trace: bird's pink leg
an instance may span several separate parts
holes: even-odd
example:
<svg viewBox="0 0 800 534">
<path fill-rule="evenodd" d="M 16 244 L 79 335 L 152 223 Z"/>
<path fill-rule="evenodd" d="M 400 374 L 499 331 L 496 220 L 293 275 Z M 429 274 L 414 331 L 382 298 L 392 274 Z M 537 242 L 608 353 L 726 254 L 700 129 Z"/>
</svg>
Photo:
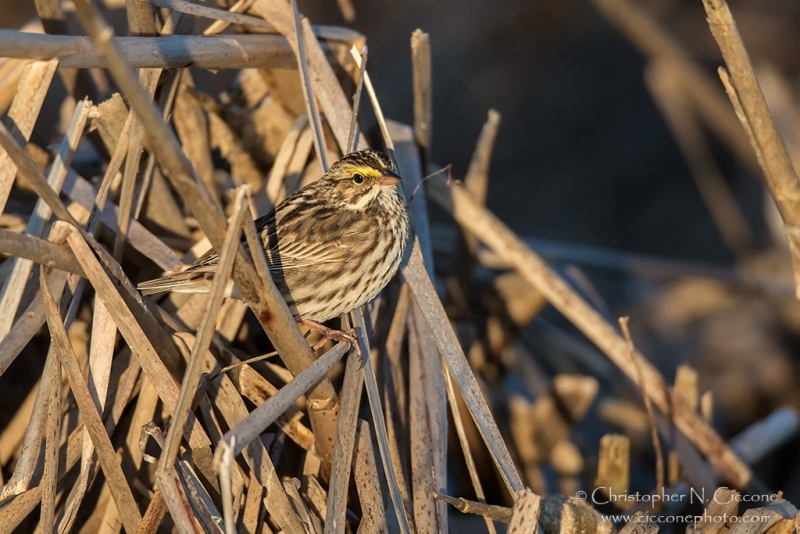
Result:
<svg viewBox="0 0 800 534">
<path fill-rule="evenodd" d="M 333 329 L 325 326 L 312 320 L 302 318 L 301 323 L 306 326 L 317 331 L 323 336 L 322 340 L 312 347 L 315 351 L 316 350 L 329 340 L 332 340 L 347 343 L 354 347 L 358 352 L 359 348 L 355 330 L 351 329 L 345 331 Z"/>
</svg>

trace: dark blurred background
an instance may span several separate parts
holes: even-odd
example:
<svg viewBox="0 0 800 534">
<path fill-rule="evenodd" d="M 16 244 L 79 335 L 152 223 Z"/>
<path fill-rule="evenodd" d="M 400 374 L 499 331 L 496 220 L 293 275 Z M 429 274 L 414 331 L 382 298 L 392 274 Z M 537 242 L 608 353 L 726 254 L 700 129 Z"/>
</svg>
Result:
<svg viewBox="0 0 800 534">
<path fill-rule="evenodd" d="M 417 27 L 429 33 L 433 58 L 433 159 L 441 165 L 452 163 L 457 177 L 463 176 L 488 109 L 495 107 L 503 116 L 493 158 L 488 205 L 520 234 L 674 257 L 723 262 L 732 259 L 714 228 L 668 128 L 644 85 L 645 58 L 589 2 L 576 0 L 500 2 L 482 0 L 425 2 L 355 1 L 357 18 L 352 26 L 368 36 L 369 69 L 387 116 L 408 123 L 413 123 L 410 36 Z M 678 27 L 680 37 L 694 27 L 691 44 L 705 55 L 718 57 L 699 0 L 690 2 L 636 2 Z M 334 2 L 301 2 L 301 8 L 316 23 L 344 23 Z M 730 176 L 745 201 L 760 209 L 760 186 L 755 177 L 742 177 L 736 171 Z M 747 16 L 770 18 L 777 2 L 730 2 L 754 11 Z M 781 1 L 781 18 L 795 12 L 796 4 Z"/>
</svg>

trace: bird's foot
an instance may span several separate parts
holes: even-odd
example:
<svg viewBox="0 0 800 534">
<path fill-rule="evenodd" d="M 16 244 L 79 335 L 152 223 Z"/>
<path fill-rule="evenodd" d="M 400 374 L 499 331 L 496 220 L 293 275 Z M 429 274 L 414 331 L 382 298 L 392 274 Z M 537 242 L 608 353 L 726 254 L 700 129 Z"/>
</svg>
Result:
<svg viewBox="0 0 800 534">
<path fill-rule="evenodd" d="M 312 347 L 315 351 L 322 346 L 329 340 L 341 342 L 349 344 L 358 350 L 358 343 L 355 329 L 341 330 L 332 329 L 314 321 L 307 319 L 303 319 L 300 323 L 318 332 L 324 337 Z"/>
</svg>

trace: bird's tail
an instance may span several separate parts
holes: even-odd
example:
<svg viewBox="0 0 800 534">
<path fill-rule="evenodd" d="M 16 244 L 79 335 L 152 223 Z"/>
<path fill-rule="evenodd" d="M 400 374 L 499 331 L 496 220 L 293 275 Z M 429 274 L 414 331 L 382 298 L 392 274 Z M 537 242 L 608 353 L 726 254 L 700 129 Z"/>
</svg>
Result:
<svg viewBox="0 0 800 534">
<path fill-rule="evenodd" d="M 150 295 L 163 292 L 170 291 L 182 293 L 208 293 L 211 287 L 211 283 L 213 279 L 213 273 L 199 273 L 192 269 L 183 272 L 170 275 L 160 278 L 143 282 L 137 285 L 137 289 L 144 295 Z"/>
</svg>

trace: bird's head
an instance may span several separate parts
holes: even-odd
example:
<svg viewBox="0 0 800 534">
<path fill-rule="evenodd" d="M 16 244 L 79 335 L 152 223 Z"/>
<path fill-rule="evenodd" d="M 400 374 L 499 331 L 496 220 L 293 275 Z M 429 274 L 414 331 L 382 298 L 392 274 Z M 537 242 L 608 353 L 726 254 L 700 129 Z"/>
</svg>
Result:
<svg viewBox="0 0 800 534">
<path fill-rule="evenodd" d="M 351 209 L 363 209 L 375 201 L 397 197 L 396 185 L 402 180 L 394 171 L 391 160 L 383 153 L 373 150 L 363 150 L 348 154 L 334 163 L 324 177 L 332 189 L 332 194 L 338 197 Z"/>
</svg>

